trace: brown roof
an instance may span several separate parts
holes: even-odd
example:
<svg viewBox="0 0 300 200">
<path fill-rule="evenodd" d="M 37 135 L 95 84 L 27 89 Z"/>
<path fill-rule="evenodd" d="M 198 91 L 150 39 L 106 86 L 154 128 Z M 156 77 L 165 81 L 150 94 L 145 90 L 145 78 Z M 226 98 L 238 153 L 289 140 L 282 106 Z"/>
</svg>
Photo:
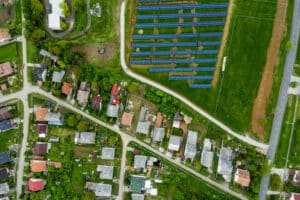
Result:
<svg viewBox="0 0 300 200">
<path fill-rule="evenodd" d="M 6 89 L 7 91 L 7 85 L 5 84 L 1 84 L 1 90 L 5 91 Z"/>
<path fill-rule="evenodd" d="M 162 113 L 158 112 L 157 115 L 156 122 L 155 126 L 158 128 L 161 128 L 163 120 L 163 116 Z"/>
<path fill-rule="evenodd" d="M 28 185 L 28 189 L 31 191 L 39 191 L 44 189 L 45 182 L 41 179 L 30 179 Z"/>
<path fill-rule="evenodd" d="M 36 130 L 38 134 L 47 134 L 48 132 L 48 125 L 46 124 L 38 124 L 37 126 L 37 130 Z"/>
<path fill-rule="evenodd" d="M 250 174 L 248 170 L 237 169 L 236 173 L 235 174 L 235 182 L 245 187 L 248 187 L 250 182 Z"/>
<path fill-rule="evenodd" d="M 56 168 L 61 168 L 62 165 L 61 162 L 59 162 L 47 161 L 47 165 L 54 166 Z"/>
<path fill-rule="evenodd" d="M 13 73 L 13 69 L 11 63 L 9 62 L 4 62 L 6 63 L 1 63 L 0 66 L 0 77 L 2 77 L 10 75 Z"/>
<path fill-rule="evenodd" d="M 293 182 L 296 184 L 300 184 L 300 171 L 296 170 L 293 177 Z"/>
<path fill-rule="evenodd" d="M 124 112 L 122 116 L 122 122 L 121 120 L 122 125 L 129 126 L 131 126 L 132 121 L 133 117 L 133 114 L 131 113 Z"/>
<path fill-rule="evenodd" d="M 63 82 L 63 87 L 62 85 L 61 91 L 63 94 L 68 95 L 72 93 L 73 85 L 71 83 Z"/>
<path fill-rule="evenodd" d="M 35 160 L 31 160 L 30 163 L 30 167 L 32 172 L 42 172 L 46 171 L 46 161 Z"/>
<path fill-rule="evenodd" d="M 0 29 L 0 42 L 2 42 L 7 41 L 11 39 L 11 37 L 9 33 L 9 29 Z"/>
<path fill-rule="evenodd" d="M 289 199 L 294 200 L 300 200 L 300 193 L 292 193 L 291 196 L 291 198 Z"/>
<path fill-rule="evenodd" d="M 93 96 L 92 101 L 92 108 L 96 110 L 99 110 L 101 105 L 100 105 L 102 102 L 102 97 L 100 96 Z"/>
<path fill-rule="evenodd" d="M 32 159 L 37 160 L 43 160 L 44 158 L 44 156 L 37 155 L 33 155 L 32 158 Z"/>
<path fill-rule="evenodd" d="M 49 111 L 48 108 L 38 108 L 35 113 L 35 117 L 36 121 L 46 121 L 46 119 L 45 119 L 48 112 Z"/>
<path fill-rule="evenodd" d="M 32 150 L 33 154 L 44 154 L 48 153 L 48 144 L 46 143 L 36 143 L 33 149 Z"/>
<path fill-rule="evenodd" d="M 0 108 L 0 121 L 7 119 L 11 118 L 10 117 L 10 115 L 8 107 L 4 107 Z"/>
</svg>

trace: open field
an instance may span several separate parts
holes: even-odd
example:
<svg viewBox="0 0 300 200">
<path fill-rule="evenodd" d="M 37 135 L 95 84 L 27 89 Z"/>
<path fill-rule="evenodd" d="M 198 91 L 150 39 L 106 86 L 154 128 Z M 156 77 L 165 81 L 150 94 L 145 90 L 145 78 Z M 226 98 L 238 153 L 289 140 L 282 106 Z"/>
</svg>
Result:
<svg viewBox="0 0 300 200">
<path fill-rule="evenodd" d="M 133 70 L 170 88 L 185 96 L 234 129 L 241 132 L 251 132 L 251 118 L 253 105 L 255 100 L 266 61 L 267 51 L 272 33 L 274 16 L 276 11 L 276 1 L 271 2 L 261 1 L 237 1 L 233 11 L 232 22 L 230 26 L 229 33 L 224 53 L 228 58 L 225 74 L 220 76 L 219 80 L 224 80 L 218 82 L 217 87 L 210 89 L 189 89 L 184 83 L 176 81 L 174 82 L 168 80 L 168 74 L 160 73 L 153 74 L 144 69 L 133 68 Z M 129 31 L 127 28 L 127 39 L 129 36 Z M 127 44 L 127 53 L 129 49 Z"/>
<path fill-rule="evenodd" d="M 14 61 L 18 63 L 21 63 L 21 59 L 22 55 L 21 50 L 21 44 L 19 43 L 13 43 L 3 46 L 0 47 L 0 63 L 7 61 Z"/>
</svg>

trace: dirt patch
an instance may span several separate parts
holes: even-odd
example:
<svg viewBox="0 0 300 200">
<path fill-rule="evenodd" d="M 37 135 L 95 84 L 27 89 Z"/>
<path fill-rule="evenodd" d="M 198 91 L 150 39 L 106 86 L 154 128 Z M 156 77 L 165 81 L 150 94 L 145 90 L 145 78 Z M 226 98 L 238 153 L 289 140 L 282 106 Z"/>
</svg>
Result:
<svg viewBox="0 0 300 200">
<path fill-rule="evenodd" d="M 79 51 L 85 53 L 85 59 L 90 63 L 98 64 L 101 65 L 106 64 L 107 61 L 113 58 L 114 55 L 118 47 L 118 44 L 116 43 L 110 43 L 96 44 L 92 43 L 94 44 L 86 44 L 81 46 L 77 46 L 72 49 L 74 51 Z M 98 51 L 101 48 L 105 48 L 105 53 L 103 54 L 99 54 Z"/>
<path fill-rule="evenodd" d="M 0 12 L 0 25 L 7 23 L 7 22 L 11 17 L 13 13 L 13 11 L 12 7 L 9 7 L 5 9 L 1 9 Z"/>
<path fill-rule="evenodd" d="M 276 12 L 272 35 L 269 47 L 267 53 L 267 58 L 265 67 L 263 72 L 261 81 L 257 96 L 254 103 L 252 114 L 252 132 L 258 134 L 259 138 L 263 141 L 265 134 L 264 126 L 263 125 L 266 118 L 266 109 L 268 100 L 272 89 L 273 81 L 273 74 L 275 66 L 278 64 L 279 60 L 278 56 L 280 48 L 281 41 L 285 31 L 286 27 L 284 22 L 286 17 L 287 5 L 281 3 L 288 3 L 288 0 L 282 0 L 278 1 L 277 8 L 277 12 Z"/>
<path fill-rule="evenodd" d="M 219 77 L 220 69 L 222 64 L 224 48 L 225 48 L 227 38 L 229 33 L 229 29 L 232 16 L 232 13 L 234 5 L 235 0 L 230 0 L 230 4 L 229 5 L 227 14 L 226 21 L 224 28 L 222 40 L 219 52 L 217 62 L 215 67 L 216 67 L 214 74 L 214 77 L 212 81 L 212 85 L 214 88 L 217 84 L 218 79 Z"/>
<path fill-rule="evenodd" d="M 86 147 L 76 146 L 75 150 L 74 151 L 75 156 L 85 158 L 89 157 L 88 156 L 88 155 L 93 153 L 94 149 L 93 147 Z"/>
</svg>

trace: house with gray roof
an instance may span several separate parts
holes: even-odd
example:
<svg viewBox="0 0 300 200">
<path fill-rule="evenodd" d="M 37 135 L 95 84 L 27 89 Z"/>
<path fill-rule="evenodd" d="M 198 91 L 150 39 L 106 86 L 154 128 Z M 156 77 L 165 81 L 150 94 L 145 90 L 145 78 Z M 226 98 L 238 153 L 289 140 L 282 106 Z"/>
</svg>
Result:
<svg viewBox="0 0 300 200">
<path fill-rule="evenodd" d="M 103 159 L 110 160 L 114 160 L 115 156 L 115 148 L 107 147 L 103 147 L 102 150 L 101 158 Z"/>
<path fill-rule="evenodd" d="M 44 56 L 45 58 L 45 56 L 50 58 L 55 62 L 57 62 L 58 58 L 58 57 L 43 49 L 40 50 L 40 55 Z"/>
<path fill-rule="evenodd" d="M 213 167 L 212 166 L 213 158 L 214 153 L 211 150 L 212 143 L 211 143 L 210 139 L 205 138 L 204 140 L 203 149 L 201 155 L 201 162 L 202 166 L 209 168 Z"/>
<path fill-rule="evenodd" d="M 10 193 L 8 192 L 10 192 L 8 183 L 5 182 L 5 183 L 0 184 L 0 195 L 6 195 Z"/>
<path fill-rule="evenodd" d="M 131 196 L 131 200 L 144 200 L 144 194 L 138 194 L 132 193 Z"/>
<path fill-rule="evenodd" d="M 52 74 L 52 82 L 57 83 L 61 83 L 63 78 L 65 74 L 65 70 L 60 70 L 62 71 L 54 71 Z"/>
<path fill-rule="evenodd" d="M 139 121 L 136 129 L 136 132 L 142 134 L 147 135 L 149 132 L 150 126 L 150 122 L 146 121 Z"/>
<path fill-rule="evenodd" d="M 152 134 L 152 141 L 155 142 L 159 142 L 163 141 L 163 140 L 165 136 L 165 128 L 160 128 L 154 127 Z"/>
<path fill-rule="evenodd" d="M 111 184 L 95 183 L 91 182 L 87 182 L 86 185 L 86 189 L 88 189 L 94 192 L 96 197 L 111 197 L 112 190 L 112 186 Z"/>
<path fill-rule="evenodd" d="M 149 109 L 147 108 L 149 107 L 144 106 L 142 108 L 141 106 L 140 116 L 139 117 L 139 121 L 145 121 L 146 119 L 147 114 Z"/>
<path fill-rule="evenodd" d="M 97 165 L 97 172 L 100 172 L 100 179 L 112 180 L 113 178 L 113 174 L 114 168 L 113 166 L 101 165 Z"/>
<path fill-rule="evenodd" d="M 188 132 L 186 144 L 184 154 L 185 159 L 192 159 L 192 161 L 195 157 L 197 153 L 197 146 L 198 136 L 198 132 L 194 131 L 190 131 L 190 129 Z"/>
<path fill-rule="evenodd" d="M 183 140 L 183 138 L 179 136 L 173 135 L 171 135 L 169 141 L 168 150 L 173 151 L 178 151 L 180 148 L 181 144 Z"/>
<path fill-rule="evenodd" d="M 146 163 L 148 159 L 148 157 L 143 155 L 135 155 L 134 158 L 134 169 L 145 169 L 146 167 Z"/>
<path fill-rule="evenodd" d="M 119 104 L 115 105 L 109 104 L 107 110 L 107 117 L 110 117 L 117 118 L 119 113 L 120 106 Z"/>
<path fill-rule="evenodd" d="M 9 156 L 9 152 L 1 152 L 0 155 L 0 165 L 5 164 L 11 161 Z"/>
<path fill-rule="evenodd" d="M 229 182 L 231 181 L 231 177 L 233 168 L 232 163 L 232 150 L 229 148 L 222 147 L 220 153 L 218 165 L 217 172 L 222 175 L 225 180 L 225 181 Z"/>
<path fill-rule="evenodd" d="M 95 144 L 95 140 L 96 134 L 93 132 L 76 132 L 75 135 L 75 144 Z"/>
<path fill-rule="evenodd" d="M 49 122 L 48 123 L 49 125 L 53 125 L 62 126 L 63 124 L 63 117 L 61 113 L 59 112 L 56 113 L 52 112 L 48 112 L 45 117 L 45 120 Z"/>
<path fill-rule="evenodd" d="M 130 186 L 131 192 L 139 193 L 143 193 L 144 190 L 145 192 L 145 185 L 146 177 L 142 175 L 131 175 L 130 182 Z"/>
</svg>

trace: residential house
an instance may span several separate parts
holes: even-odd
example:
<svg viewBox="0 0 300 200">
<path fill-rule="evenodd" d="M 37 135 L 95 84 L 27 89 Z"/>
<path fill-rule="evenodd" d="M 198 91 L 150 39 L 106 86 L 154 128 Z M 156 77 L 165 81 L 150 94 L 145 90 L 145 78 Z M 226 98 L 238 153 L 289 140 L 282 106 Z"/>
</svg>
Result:
<svg viewBox="0 0 300 200">
<path fill-rule="evenodd" d="M 63 118 L 61 113 L 59 112 L 56 113 L 50 112 L 51 111 L 47 108 L 37 108 L 35 112 L 35 120 L 38 122 L 48 122 L 49 125 L 54 125 L 61 126 L 63 123 Z"/>
<path fill-rule="evenodd" d="M 300 185 L 300 171 L 299 170 L 295 170 L 294 172 L 293 179 L 293 183 L 296 185 Z"/>
<path fill-rule="evenodd" d="M 141 106 L 140 116 L 139 117 L 139 121 L 143 121 L 141 122 L 146 121 L 148 112 L 149 109 L 145 106 L 143 106 L 142 108 Z"/>
<path fill-rule="evenodd" d="M 9 29 L 6 29 L 0 28 L 0 43 L 8 41 L 11 39 L 11 36 L 9 32 Z"/>
<path fill-rule="evenodd" d="M 36 130 L 40 138 L 45 138 L 48 133 L 48 125 L 46 124 L 37 124 L 37 126 Z"/>
<path fill-rule="evenodd" d="M 155 125 L 156 128 L 158 128 L 162 127 L 163 117 L 162 113 L 158 112 L 157 115 Z"/>
<path fill-rule="evenodd" d="M 139 170 L 144 170 L 146 167 L 146 163 L 148 159 L 148 157 L 143 155 L 135 155 L 134 158 L 134 169 Z"/>
<path fill-rule="evenodd" d="M 57 136 L 51 136 L 49 140 L 49 142 L 59 142 L 59 139 L 61 139 Z"/>
<path fill-rule="evenodd" d="M 183 138 L 179 136 L 171 135 L 169 141 L 168 150 L 171 151 L 178 151 L 180 148 L 181 144 L 183 140 Z"/>
<path fill-rule="evenodd" d="M 205 167 L 210 168 L 212 167 L 213 160 L 213 156 L 214 154 L 211 150 L 212 143 L 211 143 L 210 139 L 205 138 L 204 140 L 203 149 L 201 155 L 201 165 Z"/>
<path fill-rule="evenodd" d="M 134 114 L 135 113 L 132 113 L 124 112 L 122 116 L 121 124 L 125 126 L 131 126 Z"/>
<path fill-rule="evenodd" d="M 96 134 L 93 132 L 76 132 L 75 135 L 75 144 L 95 144 L 95 140 Z"/>
<path fill-rule="evenodd" d="M 100 111 L 102 110 L 102 104 L 103 100 L 101 96 L 100 95 L 96 95 L 92 97 L 92 106 L 93 110 Z"/>
<path fill-rule="evenodd" d="M 40 50 L 40 55 L 44 56 L 45 58 L 45 56 L 51 58 L 53 62 L 55 62 L 56 63 L 58 59 L 58 57 L 43 49 Z"/>
<path fill-rule="evenodd" d="M 47 166 L 54 166 L 54 168 L 58 169 L 62 167 L 62 163 L 61 162 L 47 161 Z"/>
<path fill-rule="evenodd" d="M 145 185 L 146 177 L 141 175 L 131 175 L 130 182 L 130 186 L 131 192 L 138 193 L 144 193 L 145 189 Z"/>
<path fill-rule="evenodd" d="M 138 194 L 132 193 L 131 196 L 131 200 L 144 200 L 144 194 Z"/>
<path fill-rule="evenodd" d="M 65 70 L 60 70 L 62 71 L 54 71 L 52 74 L 52 82 L 57 83 L 61 83 L 63 78 L 65 74 Z"/>
<path fill-rule="evenodd" d="M 224 181 L 230 182 L 231 178 L 232 170 L 233 170 L 232 161 L 232 150 L 229 148 L 222 147 L 220 153 L 220 154 L 217 171 L 220 174 L 224 176 L 222 177 L 226 180 Z"/>
<path fill-rule="evenodd" d="M 136 129 L 136 132 L 141 134 L 148 135 L 150 127 L 150 122 L 146 121 L 139 121 Z"/>
<path fill-rule="evenodd" d="M 96 197 L 111 197 L 112 189 L 112 185 L 108 184 L 98 183 L 86 182 L 86 189 L 90 190 L 94 192 Z"/>
<path fill-rule="evenodd" d="M 12 108 L 8 106 L 0 108 L 0 121 L 5 120 L 10 118 L 11 116 L 9 112 L 9 110 Z"/>
<path fill-rule="evenodd" d="M 97 165 L 97 172 L 100 172 L 100 179 L 112 180 L 113 178 L 113 174 L 114 168 L 113 166 L 101 165 Z"/>
<path fill-rule="evenodd" d="M 78 104 L 80 104 L 81 106 L 85 106 L 87 104 L 90 92 L 90 84 L 86 82 L 81 82 L 79 89 L 77 93 L 77 99 L 76 97 Z"/>
<path fill-rule="evenodd" d="M 0 66 L 0 78 L 8 76 L 13 74 L 13 67 L 11 63 L 12 62 L 3 62 L 5 63 L 1 63 Z"/>
<path fill-rule="evenodd" d="M 32 153 L 35 154 L 42 155 L 48 153 L 48 151 L 49 151 L 51 147 L 51 143 L 39 142 L 37 142 L 34 147 L 33 146 Z"/>
<path fill-rule="evenodd" d="M 0 132 L 3 132 L 11 129 L 12 127 L 13 129 L 13 123 L 11 119 L 7 119 L 7 120 L 0 121 Z"/>
<path fill-rule="evenodd" d="M 197 146 L 198 136 L 198 132 L 194 131 L 190 131 L 189 129 L 188 134 L 185 148 L 184 155 L 185 159 L 189 159 L 193 160 L 195 157 L 197 153 Z"/>
<path fill-rule="evenodd" d="M 61 89 L 61 92 L 66 95 L 68 100 L 70 100 L 70 99 L 72 95 L 73 90 L 73 86 L 72 84 L 67 82 L 63 82 L 63 85 Z"/>
<path fill-rule="evenodd" d="M 248 187 L 250 183 L 250 172 L 248 170 L 238 169 L 237 169 L 235 173 L 234 179 L 235 183 L 236 183 L 244 187 Z"/>
<path fill-rule="evenodd" d="M 48 14 L 48 27 L 53 30 L 60 30 L 62 29 L 61 24 L 61 17 L 64 17 L 64 11 L 62 7 L 60 6 L 63 2 L 64 4 L 64 0 L 49 0 L 49 4 L 51 5 L 51 13 Z"/>
<path fill-rule="evenodd" d="M 10 171 L 6 168 L 0 168 L 0 181 L 2 181 L 8 179 L 10 175 L 9 172 Z"/>
<path fill-rule="evenodd" d="M 118 94 L 120 88 L 119 88 L 118 84 L 113 84 L 111 91 L 110 101 L 108 106 L 107 113 L 107 117 L 110 117 L 117 118 L 118 116 L 119 111 L 120 107 L 120 100 Z"/>
<path fill-rule="evenodd" d="M 180 128 L 180 126 L 182 118 L 178 110 L 175 114 L 173 123 L 173 127 L 176 128 Z"/>
<path fill-rule="evenodd" d="M 105 147 L 102 148 L 102 153 L 101 158 L 107 160 L 114 160 L 115 154 L 115 148 Z"/>
<path fill-rule="evenodd" d="M 31 160 L 30 163 L 30 167 L 32 172 L 45 172 L 47 170 L 46 161 L 40 160 Z"/>
<path fill-rule="evenodd" d="M 162 142 L 165 136 L 165 128 L 160 128 L 154 127 L 152 134 L 152 141 L 155 142 Z"/>
<path fill-rule="evenodd" d="M 0 196 L 9 194 L 10 191 L 8 183 L 4 183 L 0 184 Z"/>
<path fill-rule="evenodd" d="M 6 164 L 7 163 L 11 161 L 10 159 L 9 152 L 1 152 L 0 155 L 0 165 Z"/>
<path fill-rule="evenodd" d="M 291 195 L 289 199 L 290 200 L 300 200 L 300 193 L 291 193 Z"/>
<path fill-rule="evenodd" d="M 35 67 L 33 73 L 33 78 L 32 76 L 33 81 L 39 84 L 40 85 L 44 82 L 46 81 L 47 73 L 47 65 L 43 65 L 40 67 Z"/>
<path fill-rule="evenodd" d="M 28 189 L 29 191 L 33 191 L 34 192 L 43 190 L 46 183 L 43 179 L 39 179 L 31 178 L 29 181 L 28 185 Z"/>
</svg>

